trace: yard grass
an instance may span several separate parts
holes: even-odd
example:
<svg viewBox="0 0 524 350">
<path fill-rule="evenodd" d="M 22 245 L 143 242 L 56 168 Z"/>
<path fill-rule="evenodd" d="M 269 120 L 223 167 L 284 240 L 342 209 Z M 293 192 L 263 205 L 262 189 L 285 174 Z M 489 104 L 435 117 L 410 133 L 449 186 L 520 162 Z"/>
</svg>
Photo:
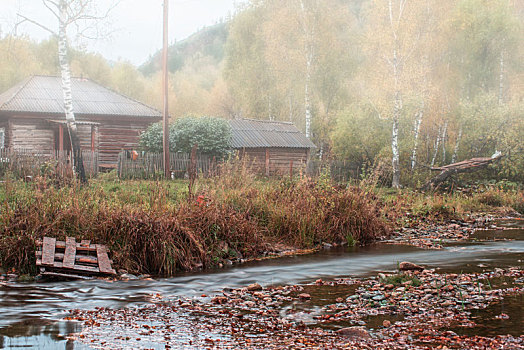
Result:
<svg viewBox="0 0 524 350">
<path fill-rule="evenodd" d="M 45 236 L 55 237 L 62 240 L 69 236 L 106 244 L 112 252 L 115 267 L 131 272 L 158 275 L 172 275 L 179 271 L 213 267 L 227 260 L 255 258 L 272 251 L 277 244 L 297 248 L 314 248 L 324 242 L 342 244 L 350 239 L 365 244 L 390 232 L 373 203 L 357 188 L 348 189 L 306 179 L 261 181 L 254 176 L 241 171 L 222 172 L 221 177 L 198 180 L 194 195 L 189 195 L 186 181 L 121 181 L 107 177 L 92 181 L 86 186 L 71 185 L 57 188 L 48 179 L 40 178 L 31 183 L 7 181 L 0 188 L 0 203 L 3 207 L 0 217 L 0 264 L 5 269 L 14 269 L 22 273 L 35 273 L 34 256 L 36 241 Z"/>
<path fill-rule="evenodd" d="M 172 275 L 180 271 L 214 267 L 229 260 L 255 258 L 272 251 L 276 245 L 307 249 L 317 247 L 324 243 L 349 244 L 366 244 L 389 234 L 391 228 L 412 224 L 416 224 L 417 220 L 441 220 L 465 218 L 471 213 L 490 212 L 506 213 L 515 210 L 521 213 L 524 207 L 524 193 L 520 189 L 507 190 L 491 187 L 473 193 L 427 194 L 406 190 L 394 191 L 378 188 L 360 188 L 333 184 L 323 177 L 313 181 L 305 178 L 260 179 L 241 165 L 233 163 L 225 165 L 220 177 L 197 180 L 193 195 L 188 194 L 188 180 L 163 181 L 129 180 L 121 181 L 112 174 L 105 174 L 93 180 L 85 187 L 74 184 L 58 187 L 50 179 L 38 178 L 28 183 L 9 179 L 0 185 L 0 266 L 7 270 L 13 269 L 22 273 L 36 273 L 34 253 L 37 239 L 48 236 L 64 239 L 69 236 L 109 245 L 116 267 L 131 272 L 158 275 Z"/>
</svg>

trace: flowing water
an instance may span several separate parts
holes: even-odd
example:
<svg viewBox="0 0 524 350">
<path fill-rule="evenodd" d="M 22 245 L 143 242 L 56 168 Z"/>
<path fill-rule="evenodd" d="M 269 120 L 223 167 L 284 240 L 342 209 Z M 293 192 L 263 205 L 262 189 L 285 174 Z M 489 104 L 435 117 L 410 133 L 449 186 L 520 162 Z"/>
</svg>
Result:
<svg viewBox="0 0 524 350">
<path fill-rule="evenodd" d="M 262 285 L 280 285 L 312 282 L 318 278 L 327 279 L 340 277 L 369 275 L 381 271 L 394 271 L 399 261 L 409 261 L 439 268 L 443 272 L 479 271 L 496 267 L 521 266 L 524 259 L 524 220 L 496 222 L 498 226 L 512 228 L 504 230 L 478 231 L 473 240 L 459 244 L 451 244 L 441 250 L 425 250 L 403 245 L 379 244 L 363 247 L 327 250 L 316 254 L 262 261 L 210 272 L 184 274 L 171 278 L 151 280 L 135 280 L 110 282 L 102 280 L 67 282 L 10 284 L 0 287 L 0 349 L 11 349 L 29 347 L 48 349 L 83 349 L 87 346 L 69 342 L 64 337 L 77 331 L 80 326 L 73 322 L 58 321 L 71 309 L 93 309 L 97 307 L 125 307 L 149 302 L 150 296 L 158 293 L 165 297 L 190 297 L 217 292 L 225 288 L 241 287 L 256 282 Z M 521 298 L 515 301 L 507 300 L 505 304 L 493 306 L 492 312 L 499 312 L 501 307 L 513 317 L 512 322 L 490 324 L 490 309 L 479 313 L 478 318 L 485 321 L 488 335 L 522 332 Z M 312 308 L 319 308 L 340 296 L 348 295 L 349 291 L 326 290 L 325 294 L 316 295 Z M 515 321 L 520 327 L 515 328 Z"/>
</svg>

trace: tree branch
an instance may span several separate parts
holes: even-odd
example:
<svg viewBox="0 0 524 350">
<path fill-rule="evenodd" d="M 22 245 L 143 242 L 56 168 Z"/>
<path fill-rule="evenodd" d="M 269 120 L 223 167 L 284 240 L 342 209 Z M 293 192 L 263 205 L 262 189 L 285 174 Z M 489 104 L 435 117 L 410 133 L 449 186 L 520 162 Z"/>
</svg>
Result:
<svg viewBox="0 0 524 350">
<path fill-rule="evenodd" d="M 57 36 L 58 35 L 56 31 L 54 31 L 47 27 L 37 22 L 18 13 L 17 16 L 22 18 L 23 20 L 17 23 L 16 26 L 17 26 L 25 22 L 29 22 L 45 30 L 53 35 Z"/>
</svg>

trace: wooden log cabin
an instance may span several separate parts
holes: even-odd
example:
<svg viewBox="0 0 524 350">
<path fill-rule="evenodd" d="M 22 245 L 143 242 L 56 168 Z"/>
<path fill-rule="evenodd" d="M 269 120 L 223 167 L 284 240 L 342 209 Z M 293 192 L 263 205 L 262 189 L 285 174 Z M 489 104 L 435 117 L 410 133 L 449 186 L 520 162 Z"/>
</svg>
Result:
<svg viewBox="0 0 524 350">
<path fill-rule="evenodd" d="M 82 150 L 97 152 L 99 156 L 99 167 L 104 168 L 116 168 L 119 153 L 123 150 L 132 150 L 138 148 L 139 136 L 149 125 L 161 120 L 161 113 L 153 108 L 102 86 L 89 79 L 72 78 L 72 86 L 73 106 L 77 123 L 78 134 Z M 70 151 L 71 147 L 63 107 L 63 95 L 60 78 L 52 76 L 32 76 L 0 95 L 0 148 L 20 149 L 37 152 L 43 155 L 51 155 L 57 151 Z"/>
<path fill-rule="evenodd" d="M 247 157 L 256 169 L 267 176 L 289 174 L 293 172 L 305 171 L 311 150 L 316 146 L 290 122 L 283 122 L 269 121 L 246 119 L 236 119 L 230 121 L 232 132 L 232 146 L 238 153 L 241 159 Z"/>
</svg>

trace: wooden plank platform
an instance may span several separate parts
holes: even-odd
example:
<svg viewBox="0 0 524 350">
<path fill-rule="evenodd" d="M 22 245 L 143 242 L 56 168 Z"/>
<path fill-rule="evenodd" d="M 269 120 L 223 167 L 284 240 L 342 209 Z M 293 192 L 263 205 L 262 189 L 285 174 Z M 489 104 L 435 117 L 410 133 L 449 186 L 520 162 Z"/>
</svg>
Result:
<svg viewBox="0 0 524 350">
<path fill-rule="evenodd" d="M 55 255 L 55 249 L 56 239 L 54 238 L 44 237 L 42 251 L 42 262 L 41 264 L 45 266 L 52 266 L 54 265 Z"/>
<path fill-rule="evenodd" d="M 107 248 L 103 245 L 96 245 L 97 249 L 97 255 L 100 272 L 105 273 L 112 274 L 116 274 L 115 270 L 112 269 L 107 252 Z"/>
<path fill-rule="evenodd" d="M 37 243 L 38 249 L 35 254 L 37 259 L 35 264 L 41 267 L 42 273 L 44 275 L 56 277 L 83 278 L 94 275 L 115 275 L 116 271 L 112 267 L 112 262 L 109 258 L 106 245 L 93 244 L 88 240 L 83 240 L 78 244 L 74 237 L 67 237 L 65 241 L 58 241 L 54 238 L 48 237 L 44 237 L 43 241 Z"/>
<path fill-rule="evenodd" d="M 70 237 L 66 237 L 66 244 L 65 253 L 63 259 L 63 267 L 71 269 L 74 268 L 75 263 L 76 249 L 76 242 L 75 238 Z"/>
</svg>

